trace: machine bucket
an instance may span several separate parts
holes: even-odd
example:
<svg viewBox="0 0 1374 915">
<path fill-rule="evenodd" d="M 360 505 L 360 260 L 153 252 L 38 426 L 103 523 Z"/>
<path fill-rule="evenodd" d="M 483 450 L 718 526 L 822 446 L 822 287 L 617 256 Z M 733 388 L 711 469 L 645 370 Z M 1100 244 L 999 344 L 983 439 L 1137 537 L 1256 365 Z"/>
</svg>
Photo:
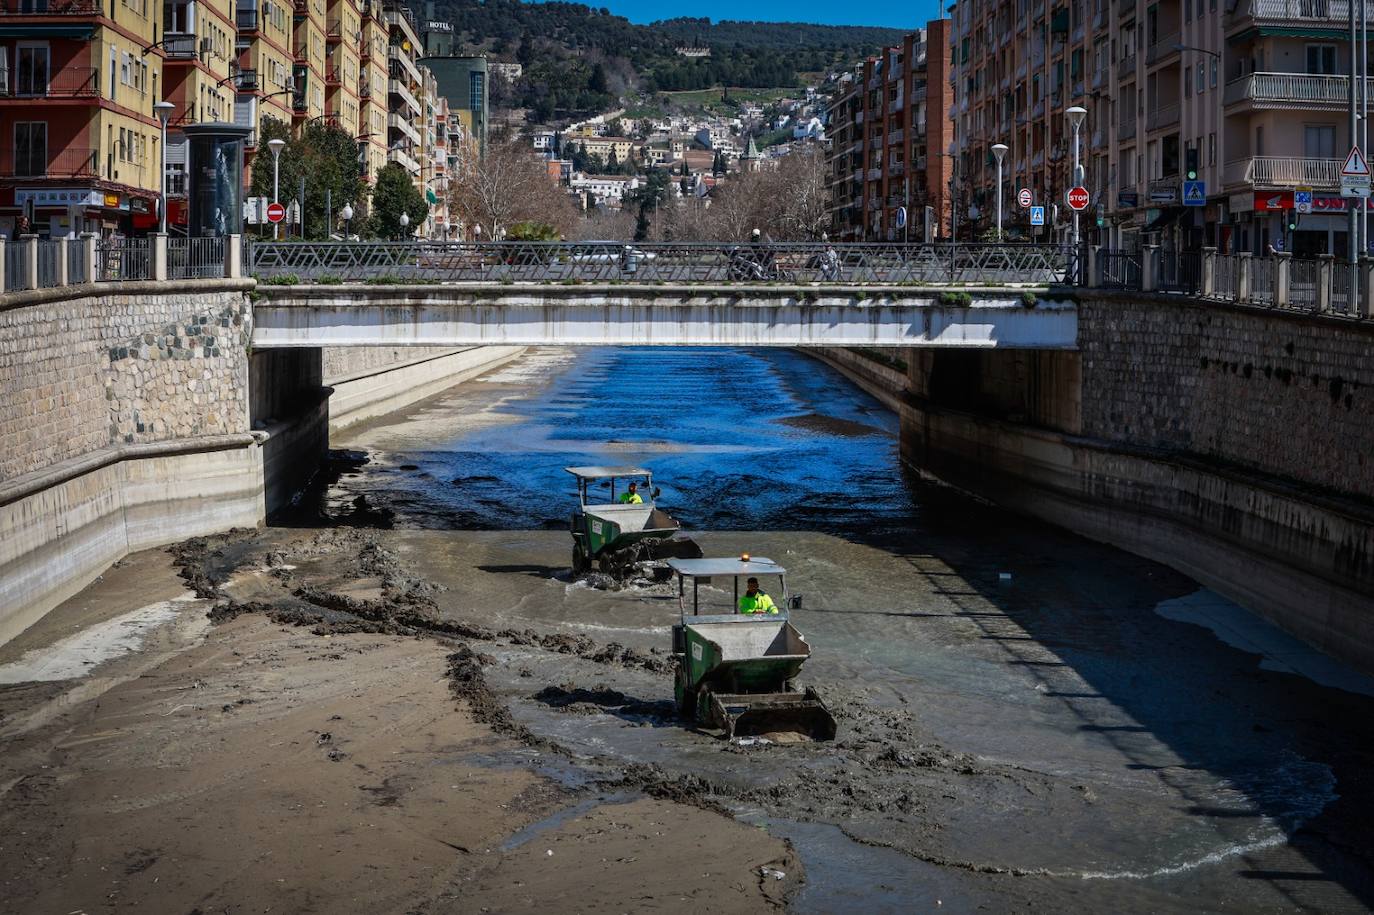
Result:
<svg viewBox="0 0 1374 915">
<path fill-rule="evenodd" d="M 763 736 L 773 734 L 798 734 L 813 740 L 832 740 L 837 732 L 835 719 L 813 690 L 808 689 L 805 693 L 731 694 L 713 694 L 711 698 L 716 725 L 722 728 L 728 737 Z"/>
</svg>

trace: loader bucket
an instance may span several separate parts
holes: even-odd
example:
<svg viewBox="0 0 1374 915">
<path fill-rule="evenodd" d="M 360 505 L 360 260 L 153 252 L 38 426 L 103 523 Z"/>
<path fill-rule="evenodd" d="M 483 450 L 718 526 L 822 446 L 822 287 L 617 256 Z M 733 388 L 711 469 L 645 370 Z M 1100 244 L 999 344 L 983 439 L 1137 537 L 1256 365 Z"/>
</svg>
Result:
<svg viewBox="0 0 1374 915">
<path fill-rule="evenodd" d="M 802 693 L 740 694 L 711 694 L 713 723 L 725 731 L 727 737 L 762 736 L 780 734 L 798 734 L 813 740 L 832 740 L 836 735 L 836 720 L 812 689 Z"/>
</svg>

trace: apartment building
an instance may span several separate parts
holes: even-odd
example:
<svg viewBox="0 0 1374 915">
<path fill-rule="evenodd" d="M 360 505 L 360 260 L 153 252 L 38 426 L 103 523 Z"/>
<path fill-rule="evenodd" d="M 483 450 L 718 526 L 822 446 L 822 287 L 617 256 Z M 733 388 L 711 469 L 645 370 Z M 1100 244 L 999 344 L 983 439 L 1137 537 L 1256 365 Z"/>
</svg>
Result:
<svg viewBox="0 0 1374 915">
<path fill-rule="evenodd" d="M 394 3 L 385 7 L 383 17 L 389 31 L 388 60 L 388 90 L 389 102 L 387 122 L 388 146 L 387 161 L 401 164 L 417 183 L 421 183 L 421 155 L 422 143 L 424 79 L 416 62 L 420 43 L 414 20 L 409 9 Z"/>
<path fill-rule="evenodd" d="M 237 78 L 231 82 L 235 90 L 234 123 L 252 130 L 245 144 L 247 166 L 258 150 L 258 132 L 263 121 L 269 117 L 288 124 L 292 123 L 293 50 L 294 10 L 292 4 L 276 0 L 236 0 L 236 30 Z"/>
<path fill-rule="evenodd" d="M 363 0 L 360 8 L 359 77 L 358 91 L 360 111 L 358 126 L 359 162 L 364 178 L 370 182 L 374 181 L 380 169 L 386 165 L 389 146 L 389 130 L 388 121 L 390 110 L 389 75 L 390 30 L 383 18 L 381 3 L 376 0 Z"/>
<path fill-rule="evenodd" d="M 863 62 L 830 102 L 830 138 L 829 181 L 833 231 L 838 240 L 857 241 L 920 240 L 923 236 L 925 207 L 933 209 L 932 233 L 947 238 L 952 220 L 950 178 L 953 162 L 946 154 L 950 137 L 950 20 L 933 20 L 924 29 L 906 36 L 901 44 Z M 898 226 L 901 207 L 909 216 L 905 228 Z"/>
<path fill-rule="evenodd" d="M 426 56 L 420 62 L 434 73 L 439 94 L 448 99 L 451 116 L 456 118 L 465 132 L 476 145 L 478 156 L 486 149 L 489 119 L 489 84 L 486 58 L 478 56 Z"/>
<path fill-rule="evenodd" d="M 1339 195 L 1339 170 L 1352 142 L 1344 112 L 1352 70 L 1346 33 L 1348 0 L 1157 0 L 962 0 L 953 6 L 954 137 L 962 213 L 971 234 L 988 230 L 996 208 L 995 164 L 989 148 L 1000 141 L 1009 147 L 1004 167 L 1004 223 L 1016 236 L 1065 239 L 1069 218 L 1063 195 L 1072 184 L 1072 132 L 1063 111 L 1077 104 L 1089 112 L 1079 134 L 1083 179 L 1093 201 L 1081 220 L 1084 240 L 1119 247 L 1153 242 L 1173 249 L 1215 244 L 1224 250 L 1262 253 L 1275 241 L 1298 253 L 1345 252 L 1347 203 Z M 1022 187 L 1049 209 L 1051 225 L 1036 237 L 1013 200 Z M 1203 183 L 1200 206 L 1184 206 L 1183 183 L 1191 171 Z M 1314 213 L 1295 216 L 1292 192 L 1302 186 L 1313 190 Z"/>
<path fill-rule="evenodd" d="M 115 0 L 107 5 L 90 0 L 69 0 L 61 4 L 8 2 L 0 12 L 0 230 L 12 235 L 21 213 L 35 232 L 61 235 L 84 231 L 130 231 L 135 214 L 155 213 L 159 185 L 160 127 L 152 105 L 162 100 L 163 64 L 168 54 L 161 43 L 163 6 L 147 0 Z"/>
</svg>

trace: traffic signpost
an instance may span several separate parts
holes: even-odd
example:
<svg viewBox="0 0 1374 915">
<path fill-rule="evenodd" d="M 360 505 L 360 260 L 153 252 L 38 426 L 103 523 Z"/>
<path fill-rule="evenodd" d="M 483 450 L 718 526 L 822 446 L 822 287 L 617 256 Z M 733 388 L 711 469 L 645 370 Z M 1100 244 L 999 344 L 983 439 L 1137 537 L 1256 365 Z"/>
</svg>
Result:
<svg viewBox="0 0 1374 915">
<path fill-rule="evenodd" d="M 1022 188 L 1018 194 L 1018 199 L 1019 205 L 1023 208 L 1027 208 L 1031 207 L 1033 200 L 1032 191 L 1028 188 Z"/>
<path fill-rule="evenodd" d="M 1344 163 L 1341 174 L 1341 195 L 1347 197 L 1369 197 L 1371 192 L 1371 177 L 1369 163 L 1358 146 L 1353 146 Z"/>
<path fill-rule="evenodd" d="M 1076 211 L 1081 211 L 1087 208 L 1090 202 L 1090 195 L 1086 188 L 1080 186 L 1076 186 L 1068 191 L 1066 195 L 1066 201 L 1070 208 Z"/>
<path fill-rule="evenodd" d="M 1030 216 L 1030 224 L 1037 227 L 1045 225 L 1045 206 L 1029 206 Z"/>
<path fill-rule="evenodd" d="M 280 202 L 273 202 L 267 208 L 266 216 L 269 222 L 274 224 L 281 223 L 284 219 L 286 215 L 286 208 Z"/>
<path fill-rule="evenodd" d="M 1313 191 L 1311 187 L 1299 186 L 1294 189 L 1294 209 L 1301 214 L 1310 214 L 1313 209 Z"/>
<path fill-rule="evenodd" d="M 1205 206 L 1206 200 L 1205 182 L 1201 180 L 1184 180 L 1183 185 L 1183 205 L 1188 206 Z"/>
</svg>

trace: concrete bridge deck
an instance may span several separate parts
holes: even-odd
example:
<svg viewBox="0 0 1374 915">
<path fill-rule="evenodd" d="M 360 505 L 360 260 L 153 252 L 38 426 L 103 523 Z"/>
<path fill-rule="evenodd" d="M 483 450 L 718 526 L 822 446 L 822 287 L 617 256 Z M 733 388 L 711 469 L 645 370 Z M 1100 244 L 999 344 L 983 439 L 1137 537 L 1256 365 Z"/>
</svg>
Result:
<svg viewBox="0 0 1374 915">
<path fill-rule="evenodd" d="M 408 286 L 329 285 L 259 286 L 254 310 L 253 345 L 257 347 L 488 345 L 706 345 L 795 347 L 846 346 L 1074 349 L 1079 333 L 1074 297 L 1042 287 L 927 288 L 900 286 L 748 286 L 595 284 L 562 286 L 542 284 L 445 284 Z"/>
</svg>

